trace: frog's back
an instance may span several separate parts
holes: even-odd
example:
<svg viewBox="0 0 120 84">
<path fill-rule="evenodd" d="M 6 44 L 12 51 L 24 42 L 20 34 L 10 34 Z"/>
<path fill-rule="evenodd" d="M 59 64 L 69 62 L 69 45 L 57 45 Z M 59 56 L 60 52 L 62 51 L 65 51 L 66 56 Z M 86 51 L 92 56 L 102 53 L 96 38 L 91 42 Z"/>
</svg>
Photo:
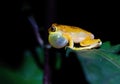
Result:
<svg viewBox="0 0 120 84">
<path fill-rule="evenodd" d="M 82 32 L 91 33 L 81 28 L 74 26 L 62 25 L 58 24 L 54 23 L 56 24 L 52 24 L 57 27 L 58 31 L 67 32 L 67 33 L 76 32 Z"/>
<path fill-rule="evenodd" d="M 73 42 L 78 43 L 82 41 L 88 37 L 91 39 L 94 39 L 94 35 L 92 33 L 85 30 L 81 28 L 74 26 L 63 25 L 57 24 L 56 23 L 51 25 L 56 28 L 58 33 L 59 31 L 61 34 L 65 34 L 70 36 L 71 39 L 72 37 Z"/>
</svg>

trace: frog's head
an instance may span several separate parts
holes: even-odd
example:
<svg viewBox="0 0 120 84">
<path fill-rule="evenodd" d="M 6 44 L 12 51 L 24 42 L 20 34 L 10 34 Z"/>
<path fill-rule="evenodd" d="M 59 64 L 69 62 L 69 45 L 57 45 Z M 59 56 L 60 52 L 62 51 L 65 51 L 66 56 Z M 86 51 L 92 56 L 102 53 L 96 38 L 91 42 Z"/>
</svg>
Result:
<svg viewBox="0 0 120 84">
<path fill-rule="evenodd" d="M 49 29 L 48 30 L 49 34 L 58 32 L 58 27 L 57 29 L 58 24 L 57 23 L 53 23 Z"/>
<path fill-rule="evenodd" d="M 48 39 L 50 44 L 54 47 L 57 48 L 61 48 L 67 45 L 68 41 L 68 40 L 63 37 L 62 32 L 59 31 L 59 29 L 58 24 L 54 23 L 55 24 L 51 24 L 53 25 L 48 29 L 49 35 Z"/>
</svg>

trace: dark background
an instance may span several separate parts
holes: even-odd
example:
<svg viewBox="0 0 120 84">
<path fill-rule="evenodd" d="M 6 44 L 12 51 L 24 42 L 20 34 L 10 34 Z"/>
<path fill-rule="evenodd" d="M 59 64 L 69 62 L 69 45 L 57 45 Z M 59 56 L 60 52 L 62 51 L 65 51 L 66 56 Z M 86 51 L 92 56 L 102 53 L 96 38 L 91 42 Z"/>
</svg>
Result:
<svg viewBox="0 0 120 84">
<path fill-rule="evenodd" d="M 27 49 L 31 49 L 32 50 L 37 46 L 39 45 L 36 39 L 31 25 L 29 22 L 27 17 L 31 15 L 34 16 L 35 19 L 39 27 L 43 27 L 44 29 L 40 31 L 41 36 L 42 36 L 46 43 L 47 43 L 46 38 L 47 40 L 47 27 L 49 27 L 51 23 L 55 22 L 57 23 L 71 25 L 77 26 L 85 29 L 91 32 L 95 35 L 96 38 L 100 38 L 103 42 L 108 41 L 109 41 L 114 45 L 120 43 L 119 30 L 119 21 L 120 17 L 119 8 L 118 2 L 97 1 L 95 2 L 79 0 L 17 0 L 13 1 L 7 1 L 0 3 L 2 4 L 1 11 L 1 25 L 2 37 L 1 41 L 2 46 L 1 49 L 2 51 L 0 61 L 4 64 L 9 66 L 13 68 L 17 68 L 19 65 L 21 61 L 23 52 Z M 65 68 L 66 72 L 68 71 Z M 74 67 L 74 68 L 78 69 L 75 67 Z M 74 74 L 71 75 L 74 76 Z"/>
</svg>

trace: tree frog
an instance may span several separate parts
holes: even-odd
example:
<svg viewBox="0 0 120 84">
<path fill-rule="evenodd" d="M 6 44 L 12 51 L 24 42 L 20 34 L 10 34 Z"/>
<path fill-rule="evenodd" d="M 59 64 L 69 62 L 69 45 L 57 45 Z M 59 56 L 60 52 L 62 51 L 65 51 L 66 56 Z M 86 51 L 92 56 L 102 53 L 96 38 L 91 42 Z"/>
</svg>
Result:
<svg viewBox="0 0 120 84">
<path fill-rule="evenodd" d="M 102 41 L 99 39 L 94 39 L 94 35 L 92 33 L 85 30 L 81 28 L 74 26 L 64 25 L 55 23 L 54 22 L 48 30 L 49 36 L 48 35 L 48 40 L 52 47 L 57 48 L 62 48 L 67 46 L 68 47 L 74 50 L 79 50 L 90 49 L 98 47 L 102 44 Z M 79 47 L 75 47 L 74 44 L 79 44 Z"/>
</svg>

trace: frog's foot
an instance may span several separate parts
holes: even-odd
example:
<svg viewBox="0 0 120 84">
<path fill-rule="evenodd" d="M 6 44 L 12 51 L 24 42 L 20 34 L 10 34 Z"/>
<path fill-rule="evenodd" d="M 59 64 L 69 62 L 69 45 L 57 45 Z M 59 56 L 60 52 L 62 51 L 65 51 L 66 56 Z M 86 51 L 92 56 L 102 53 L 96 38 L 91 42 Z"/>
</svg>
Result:
<svg viewBox="0 0 120 84">
<path fill-rule="evenodd" d="M 93 48 L 90 47 L 81 47 L 79 48 L 75 47 L 70 49 L 77 50 L 88 50 Z"/>
<path fill-rule="evenodd" d="M 80 47 L 80 48 L 67 46 L 66 45 L 65 50 L 68 48 L 72 49 L 73 50 L 78 50 L 89 49 L 85 47 Z"/>
<path fill-rule="evenodd" d="M 75 47 L 74 47 L 70 49 L 77 50 L 87 50 L 92 49 L 98 47 L 103 43 L 101 41 L 98 45 L 98 43 L 87 46 L 81 47 L 77 47 L 79 48 Z M 70 48 L 70 47 L 69 46 L 69 48 Z"/>
</svg>

